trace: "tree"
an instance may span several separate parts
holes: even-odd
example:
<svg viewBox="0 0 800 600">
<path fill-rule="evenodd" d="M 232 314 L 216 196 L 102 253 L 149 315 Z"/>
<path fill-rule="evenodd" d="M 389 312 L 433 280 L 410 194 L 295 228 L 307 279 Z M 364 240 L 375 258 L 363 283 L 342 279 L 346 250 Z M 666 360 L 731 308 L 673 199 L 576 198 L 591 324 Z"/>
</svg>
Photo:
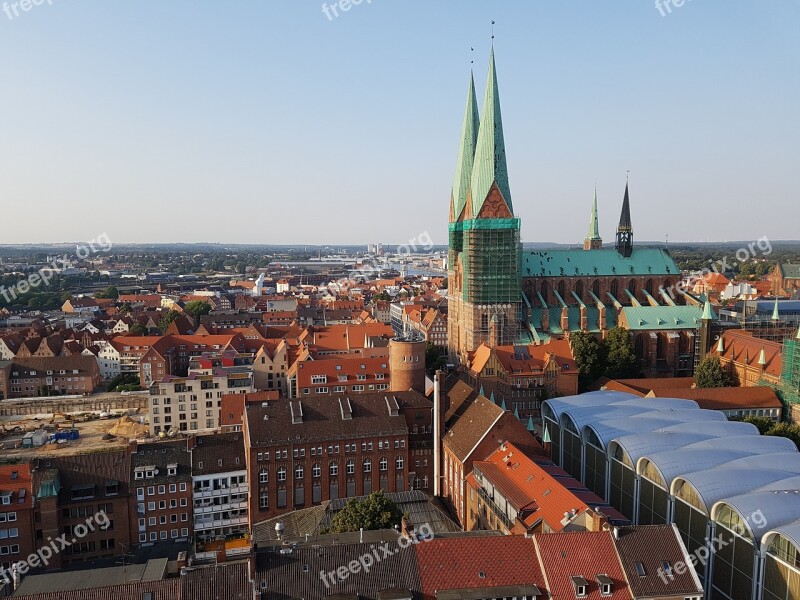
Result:
<svg viewBox="0 0 800 600">
<path fill-rule="evenodd" d="M 171 323 L 177 319 L 180 315 L 180 313 L 171 309 L 170 311 L 163 315 L 160 320 L 158 326 L 163 335 L 169 327 Z"/>
<path fill-rule="evenodd" d="M 119 292 L 117 286 L 111 286 L 99 292 L 95 293 L 95 298 L 100 299 L 113 299 L 115 300 L 119 298 Z"/>
<path fill-rule="evenodd" d="M 761 435 L 767 435 L 769 431 L 773 428 L 775 424 L 770 418 L 766 417 L 751 416 L 747 416 L 742 419 L 743 422 L 747 422 L 752 424 L 757 427 Z"/>
<path fill-rule="evenodd" d="M 425 352 L 425 362 L 426 370 L 429 374 L 433 374 L 437 370 L 442 368 L 447 363 L 447 357 L 441 353 L 440 349 L 431 342 L 427 342 Z"/>
<path fill-rule="evenodd" d="M 146 327 L 140 323 L 135 323 L 129 330 L 130 335 L 137 335 L 142 336 L 147 335 L 148 331 Z"/>
<path fill-rule="evenodd" d="M 200 316 L 209 314 L 212 308 L 210 302 L 203 300 L 192 300 L 186 304 L 184 308 L 185 312 L 193 316 L 195 319 L 199 319 Z"/>
<path fill-rule="evenodd" d="M 778 436 L 787 438 L 794 442 L 796 446 L 800 447 L 800 426 L 783 422 L 781 422 L 774 425 L 765 435 L 770 436 Z"/>
<path fill-rule="evenodd" d="M 389 529 L 400 524 L 403 516 L 397 505 L 384 494 L 383 490 L 377 490 L 362 500 L 354 498 L 350 500 L 342 510 L 337 513 L 331 521 L 331 526 L 322 533 L 343 533 L 353 531 L 357 531 L 361 528 L 366 530 Z"/>
<path fill-rule="evenodd" d="M 604 349 L 596 337 L 588 333 L 579 331 L 570 334 L 570 342 L 574 358 L 576 362 L 582 387 L 584 387 L 598 378 L 602 375 L 605 369 L 605 362 Z"/>
<path fill-rule="evenodd" d="M 630 333 L 628 330 L 622 327 L 615 327 L 609 331 L 604 343 L 606 360 L 605 376 L 613 379 L 628 378 L 635 377 L 639 372 L 639 365 L 637 360 Z"/>
<path fill-rule="evenodd" d="M 695 373 L 695 381 L 698 388 L 708 388 L 731 387 L 737 384 L 736 378 L 729 370 L 722 366 L 719 356 L 707 355 L 700 363 Z"/>
</svg>

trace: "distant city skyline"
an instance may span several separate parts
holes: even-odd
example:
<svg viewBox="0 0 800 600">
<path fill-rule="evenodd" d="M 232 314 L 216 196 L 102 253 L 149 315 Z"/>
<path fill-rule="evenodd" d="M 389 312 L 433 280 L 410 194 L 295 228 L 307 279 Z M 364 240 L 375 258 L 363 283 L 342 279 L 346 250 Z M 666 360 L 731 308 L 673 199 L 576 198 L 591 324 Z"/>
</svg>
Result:
<svg viewBox="0 0 800 600">
<path fill-rule="evenodd" d="M 224 10 L 182 1 L 149 5 L 53 2 L 0 12 L 0 46 L 6 58 L 1 68 L 7 92 L 0 101 L 4 122 L 3 244 L 78 242 L 105 232 L 114 243 L 203 242 L 310 245 L 404 244 L 426 233 L 436 245 L 445 244 L 449 201 L 470 67 L 481 99 L 487 72 L 492 19 L 511 190 L 524 241 L 579 244 L 587 233 L 593 190 L 597 184 L 600 234 L 607 243 L 613 240 L 628 170 L 634 240 L 686 242 L 799 239 L 792 216 L 800 196 L 797 161 L 800 42 L 796 37 L 800 1 L 752 4 L 743 0 L 639 3 L 509 2 L 501 4 L 407 1 L 242 3 Z"/>
</svg>

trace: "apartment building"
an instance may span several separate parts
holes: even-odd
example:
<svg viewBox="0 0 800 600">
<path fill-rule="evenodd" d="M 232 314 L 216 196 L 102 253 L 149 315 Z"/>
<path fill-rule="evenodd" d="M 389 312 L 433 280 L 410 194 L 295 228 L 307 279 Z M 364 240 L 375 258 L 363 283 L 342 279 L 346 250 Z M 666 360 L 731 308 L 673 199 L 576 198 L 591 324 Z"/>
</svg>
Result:
<svg viewBox="0 0 800 600">
<path fill-rule="evenodd" d="M 131 444 L 131 462 L 130 484 L 135 495 L 135 520 L 131 519 L 132 530 L 130 539 L 141 546 L 168 541 L 184 541 L 192 535 L 192 487 L 190 449 L 186 439 Z"/>
<path fill-rule="evenodd" d="M 252 370 L 222 369 L 214 369 L 213 373 L 201 375 L 193 373 L 186 377 L 165 376 L 161 381 L 150 386 L 150 434 L 157 435 L 174 431 L 189 432 L 209 430 L 216 430 L 219 426 L 220 409 L 222 396 L 229 393 L 246 393 L 254 391 Z"/>
</svg>

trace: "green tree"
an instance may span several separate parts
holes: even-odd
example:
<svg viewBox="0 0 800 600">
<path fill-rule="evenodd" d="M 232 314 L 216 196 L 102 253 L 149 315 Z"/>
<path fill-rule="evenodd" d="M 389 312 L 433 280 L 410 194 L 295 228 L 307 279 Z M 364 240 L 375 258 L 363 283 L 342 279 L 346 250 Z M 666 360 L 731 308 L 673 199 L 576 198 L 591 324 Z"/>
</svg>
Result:
<svg viewBox="0 0 800 600">
<path fill-rule="evenodd" d="M 382 490 L 377 490 L 362 500 L 354 498 L 350 500 L 342 510 L 337 513 L 331 521 L 331 526 L 322 533 L 340 533 L 357 531 L 361 528 L 367 530 L 388 529 L 400 524 L 403 515 L 397 505 L 387 497 Z"/>
<path fill-rule="evenodd" d="M 212 308 L 210 302 L 203 300 L 194 300 L 187 303 L 184 308 L 185 312 L 193 316 L 195 319 L 199 319 L 200 316 L 209 314 Z"/>
<path fill-rule="evenodd" d="M 622 327 L 615 327 L 609 331 L 604 343 L 606 360 L 605 376 L 612 379 L 629 378 L 637 376 L 639 372 L 639 367 L 630 333 L 628 330 Z"/>
<path fill-rule="evenodd" d="M 163 335 L 169 327 L 171 323 L 177 319 L 180 315 L 180 313 L 171 309 L 170 311 L 163 315 L 160 320 L 158 326 Z"/>
<path fill-rule="evenodd" d="M 774 421 L 767 417 L 749 416 L 740 419 L 744 422 L 748 422 L 754 425 L 758 428 L 760 435 L 766 435 L 775 425 Z"/>
<path fill-rule="evenodd" d="M 447 362 L 447 357 L 443 355 L 440 349 L 431 342 L 427 342 L 425 352 L 425 362 L 426 370 L 429 374 L 433 374 L 437 369 L 441 369 Z"/>
<path fill-rule="evenodd" d="M 764 435 L 784 437 L 792 440 L 800 449 L 800 426 L 795 424 L 791 424 L 784 422 L 774 424 L 774 426 Z"/>
<path fill-rule="evenodd" d="M 129 332 L 132 335 L 136 335 L 143 336 L 149 334 L 147 329 L 143 324 L 137 323 L 130 327 Z"/>
<path fill-rule="evenodd" d="M 735 377 L 730 370 L 723 367 L 718 356 L 711 355 L 707 355 L 700 363 L 695 373 L 695 381 L 698 388 L 709 388 L 730 387 L 735 386 L 737 382 Z"/>
<path fill-rule="evenodd" d="M 95 298 L 100 299 L 113 299 L 115 300 L 119 298 L 119 292 L 117 286 L 108 286 L 105 290 L 95 293 Z"/>
<path fill-rule="evenodd" d="M 574 358 L 577 364 L 581 386 L 583 388 L 601 376 L 606 368 L 606 364 L 603 347 L 596 337 L 586 332 L 578 331 L 570 334 L 570 342 Z"/>
</svg>

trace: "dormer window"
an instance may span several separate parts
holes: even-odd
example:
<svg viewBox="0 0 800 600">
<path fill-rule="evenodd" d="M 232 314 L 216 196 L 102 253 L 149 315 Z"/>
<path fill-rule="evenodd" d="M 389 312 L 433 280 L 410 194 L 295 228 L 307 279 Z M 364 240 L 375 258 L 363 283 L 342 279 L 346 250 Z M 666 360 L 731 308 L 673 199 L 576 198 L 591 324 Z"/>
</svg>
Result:
<svg viewBox="0 0 800 600">
<path fill-rule="evenodd" d="M 613 580 L 606 574 L 598 574 L 596 578 L 600 592 L 602 596 L 610 596 L 612 593 L 612 588 Z"/>
<path fill-rule="evenodd" d="M 588 582 L 584 578 L 580 576 L 572 576 L 570 579 L 574 589 L 576 598 L 585 598 L 587 595 Z"/>
<path fill-rule="evenodd" d="M 169 476 L 173 476 L 177 475 L 177 465 L 173 464 L 169 464 L 171 465 L 167 465 L 167 475 Z"/>
</svg>

